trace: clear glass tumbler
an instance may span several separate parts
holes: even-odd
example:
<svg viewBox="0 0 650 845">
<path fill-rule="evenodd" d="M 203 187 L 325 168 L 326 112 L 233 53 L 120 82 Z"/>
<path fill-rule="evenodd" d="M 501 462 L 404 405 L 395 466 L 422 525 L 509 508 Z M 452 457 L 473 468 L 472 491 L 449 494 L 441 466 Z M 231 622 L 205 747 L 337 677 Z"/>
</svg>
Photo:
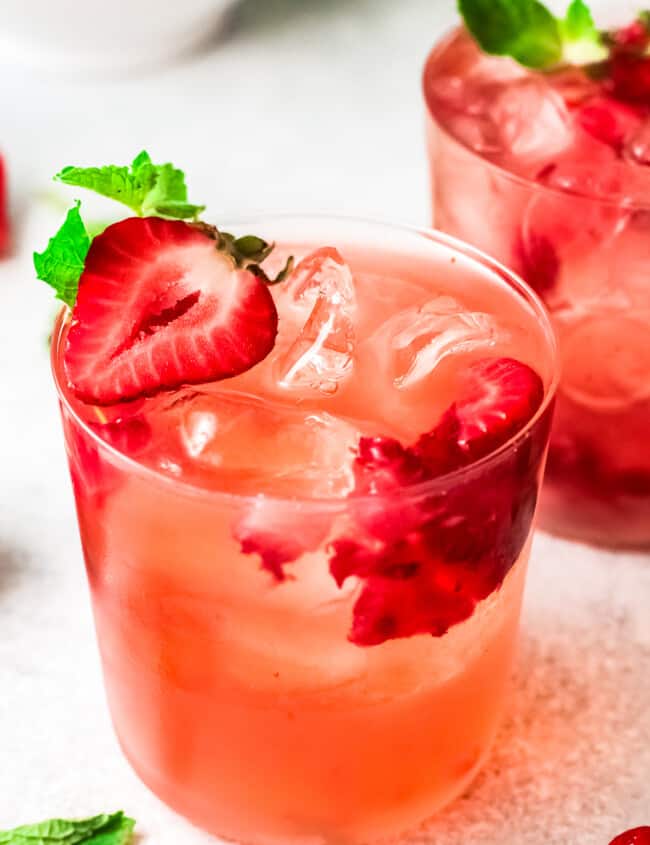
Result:
<svg viewBox="0 0 650 845">
<path fill-rule="evenodd" d="M 625 166 L 604 146 L 585 135 L 583 155 L 573 151 L 572 158 L 531 172 L 530 179 L 517 170 L 530 166 L 532 151 L 553 157 L 546 135 L 556 139 L 562 129 L 561 114 L 564 107 L 552 85 L 569 98 L 588 83 L 567 75 L 550 83 L 507 60 L 484 56 L 465 32 L 458 29 L 433 49 L 424 71 L 428 151 L 431 169 L 434 225 L 476 246 L 518 272 L 541 296 L 550 312 L 558 335 L 563 368 L 540 511 L 540 525 L 551 532 L 600 545 L 643 548 L 650 543 L 650 447 L 647 433 L 650 426 L 650 288 L 650 204 L 639 197 L 648 168 Z M 501 120 L 508 120 L 517 146 L 499 152 L 513 167 L 489 159 L 501 141 L 499 127 L 489 108 L 498 98 Z"/>
<path fill-rule="evenodd" d="M 533 358 L 546 387 L 539 411 L 515 437 L 474 464 L 429 481 L 386 493 L 326 497 L 266 495 L 262 484 L 254 496 L 207 488 L 134 459 L 147 428 L 141 419 L 156 416 L 157 400 L 142 400 L 130 420 L 110 420 L 111 410 L 88 409 L 71 396 L 61 367 L 69 316 L 62 313 L 53 339 L 52 357 L 108 699 L 117 737 L 136 773 L 164 802 L 209 832 L 246 843 L 358 843 L 397 833 L 426 818 L 464 790 L 485 759 L 497 729 L 512 667 L 535 508 L 545 458 L 557 372 L 555 339 L 542 305 L 526 286 L 498 264 L 442 235 L 392 226 L 317 218 L 271 218 L 249 227 L 299 252 L 319 243 L 344 243 L 354 274 L 391 272 L 394 278 L 416 275 L 424 286 L 439 287 L 452 279 L 462 289 L 474 288 L 496 307 L 508 305 L 522 329 L 522 354 Z M 395 620 L 384 610 L 376 642 L 360 644 L 350 630 L 359 620 L 359 600 L 380 583 L 400 612 L 401 596 L 415 603 L 426 598 L 413 577 L 425 563 L 436 572 L 437 590 L 450 615 L 435 633 L 391 638 Z M 332 549 L 358 541 L 379 522 L 400 528 L 392 543 L 410 557 L 376 579 L 350 578 L 341 586 L 333 576 Z M 265 538 L 305 542 L 309 549 L 291 564 L 284 579 L 273 578 L 241 544 L 241 527 L 252 520 Z M 479 601 L 465 606 L 458 597 L 468 584 Z M 455 555 L 444 551 L 453 534 Z M 368 411 L 382 418 L 379 406 Z"/>
</svg>

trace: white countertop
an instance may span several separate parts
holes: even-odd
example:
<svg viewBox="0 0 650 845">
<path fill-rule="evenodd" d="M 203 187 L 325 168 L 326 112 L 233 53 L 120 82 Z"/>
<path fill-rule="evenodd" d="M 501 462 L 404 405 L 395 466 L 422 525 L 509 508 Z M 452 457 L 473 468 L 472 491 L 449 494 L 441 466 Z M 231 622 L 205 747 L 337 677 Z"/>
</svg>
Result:
<svg viewBox="0 0 650 845">
<path fill-rule="evenodd" d="M 427 223 L 428 185 L 423 148 L 419 74 L 428 46 L 454 18 L 451 0 L 246 0 L 244 22 L 231 37 L 202 55 L 162 71 L 115 81 L 38 76 L 2 68 L 0 145 L 10 164 L 18 237 L 18 254 L 0 267 L 0 829 L 56 815 L 85 815 L 121 807 L 138 819 L 138 829 L 150 845 L 198 845 L 214 841 L 167 810 L 137 781 L 117 749 L 106 710 L 56 405 L 49 374 L 45 338 L 55 306 L 47 288 L 32 281 L 31 250 L 42 247 L 61 216 L 42 200 L 50 176 L 66 163 L 126 162 L 141 148 L 186 168 L 194 201 L 206 201 L 214 218 L 260 210 L 328 210 Z M 535 544 L 523 624 L 522 645 L 506 721 L 489 765 L 469 792 L 428 826 L 404 838 L 404 842 L 434 845 L 606 845 L 615 833 L 650 820 L 650 557 L 599 552 L 540 536 Z"/>
</svg>

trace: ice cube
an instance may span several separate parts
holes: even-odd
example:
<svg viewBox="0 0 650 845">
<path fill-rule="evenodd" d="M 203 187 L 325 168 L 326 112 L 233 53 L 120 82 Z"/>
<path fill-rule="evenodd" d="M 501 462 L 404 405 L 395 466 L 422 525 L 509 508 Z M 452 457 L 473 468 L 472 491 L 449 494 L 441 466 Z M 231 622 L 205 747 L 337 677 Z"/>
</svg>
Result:
<svg viewBox="0 0 650 845">
<path fill-rule="evenodd" d="M 331 299 L 336 295 L 345 307 L 352 308 L 356 303 L 354 284 L 351 270 L 337 250 L 331 247 L 323 247 L 311 253 L 301 260 L 292 273 L 284 287 L 293 305 L 312 307 L 321 295 Z"/>
<path fill-rule="evenodd" d="M 353 485 L 352 471 L 353 449 L 359 439 L 359 431 L 348 422 L 326 413 L 308 411 L 251 396 L 204 388 L 200 390 L 188 390 L 182 399 L 165 406 L 158 405 L 152 415 L 155 443 L 152 451 L 161 470 L 170 465 L 179 468 L 173 472 L 199 485 L 225 487 L 233 492 L 324 496 L 345 494 Z"/>
<path fill-rule="evenodd" d="M 504 337 L 491 316 L 482 312 L 466 310 L 462 303 L 450 296 L 440 296 L 419 307 L 412 307 L 404 310 L 387 321 L 379 331 L 381 345 L 387 344 L 391 351 L 394 385 L 400 389 L 407 389 L 416 385 L 433 372 L 440 362 L 449 355 L 493 348 L 499 336 Z"/>
<path fill-rule="evenodd" d="M 331 293 L 319 293 L 307 322 L 289 348 L 275 363 L 275 375 L 280 386 L 285 389 L 306 390 L 315 390 L 330 396 L 337 391 L 340 382 L 352 371 L 355 342 L 354 325 L 343 295 L 338 291 Z"/>
<path fill-rule="evenodd" d="M 547 160 L 569 147 L 574 135 L 567 107 L 559 94 L 543 78 L 529 77 L 505 84 L 496 92 L 489 109 L 489 114 L 495 126 L 499 128 L 502 151 L 511 159 L 524 162 Z"/>
<path fill-rule="evenodd" d="M 577 313 L 572 320 L 569 315 L 562 315 L 558 321 L 563 361 L 562 391 L 575 402 L 592 410 L 611 412 L 625 410 L 635 404 L 650 400 L 650 345 L 647 340 L 650 333 L 650 310 L 632 312 L 603 306 L 590 312 Z"/>
<path fill-rule="evenodd" d="M 650 310 L 650 286 L 648 282 L 650 263 L 650 212 L 639 210 L 630 213 L 626 226 L 621 231 L 604 258 L 607 262 L 608 276 L 608 287 L 610 294 L 620 300 L 621 307 L 636 310 Z M 593 289 L 593 298 L 603 300 L 603 290 Z"/>
</svg>

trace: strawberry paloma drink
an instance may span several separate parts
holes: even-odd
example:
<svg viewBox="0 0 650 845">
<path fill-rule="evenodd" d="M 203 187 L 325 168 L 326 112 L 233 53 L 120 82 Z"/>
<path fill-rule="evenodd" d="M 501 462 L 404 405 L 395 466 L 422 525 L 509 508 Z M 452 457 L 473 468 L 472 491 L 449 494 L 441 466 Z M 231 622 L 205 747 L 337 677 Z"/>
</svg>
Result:
<svg viewBox="0 0 650 845">
<path fill-rule="evenodd" d="M 590 541 L 616 545 L 649 545 L 650 541 L 650 161 L 650 19 L 646 15 L 626 29 L 599 33 L 584 2 L 574 0 L 564 20 L 557 20 L 535 0 L 513 0 L 487 5 L 481 0 L 462 0 L 460 5 L 474 38 L 465 30 L 454 33 L 431 53 L 424 75 L 436 226 L 484 249 L 520 273 L 547 302 L 559 335 L 563 370 L 542 506 L 542 524 L 549 529 Z"/>
<path fill-rule="evenodd" d="M 397 832 L 424 818 L 461 791 L 479 769 L 495 734 L 511 665 L 535 506 L 546 445 L 556 366 L 553 335 L 539 303 L 514 277 L 479 254 L 434 234 L 351 220 L 283 217 L 234 228 L 235 236 L 191 220 L 201 211 L 182 196 L 170 200 L 143 192 L 164 191 L 175 179 L 144 156 L 119 176 L 138 216 L 115 223 L 90 243 L 76 207 L 35 265 L 68 303 L 55 332 L 53 360 L 110 708 L 123 749 L 139 775 L 167 803 L 209 831 L 246 843 L 359 842 Z M 116 196 L 112 170 L 66 169 L 60 178 Z"/>
</svg>

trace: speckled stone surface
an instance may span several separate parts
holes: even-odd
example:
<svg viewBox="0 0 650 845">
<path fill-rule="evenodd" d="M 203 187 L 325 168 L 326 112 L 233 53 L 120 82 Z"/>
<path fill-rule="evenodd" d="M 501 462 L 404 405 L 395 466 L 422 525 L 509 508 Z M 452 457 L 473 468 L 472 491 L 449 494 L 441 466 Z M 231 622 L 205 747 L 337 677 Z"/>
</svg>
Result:
<svg viewBox="0 0 650 845">
<path fill-rule="evenodd" d="M 418 74 L 429 46 L 454 19 L 452 0 L 285 0 L 247 1 L 229 38 L 187 61 L 147 75 L 112 80 L 35 76 L 5 67 L 0 88 L 1 142 L 11 169 L 17 225 L 17 254 L 0 266 L 0 828 L 55 815 L 82 815 L 122 806 L 137 817 L 145 841 L 154 845 L 199 845 L 213 841 L 167 810 L 137 781 L 117 749 L 105 706 L 54 393 L 49 376 L 45 339 L 54 304 L 46 288 L 32 281 L 30 251 L 44 243 L 60 214 L 46 195 L 49 176 L 65 163 L 124 161 L 140 148 L 186 165 L 194 197 L 208 202 L 214 217 L 264 210 L 329 210 L 425 223 L 429 215 Z M 535 544 L 524 615 L 521 648 L 506 719 L 490 762 L 470 791 L 435 820 L 401 840 L 408 845 L 606 845 L 615 832 L 650 821 L 650 557 L 600 552 L 540 536 Z"/>
</svg>

